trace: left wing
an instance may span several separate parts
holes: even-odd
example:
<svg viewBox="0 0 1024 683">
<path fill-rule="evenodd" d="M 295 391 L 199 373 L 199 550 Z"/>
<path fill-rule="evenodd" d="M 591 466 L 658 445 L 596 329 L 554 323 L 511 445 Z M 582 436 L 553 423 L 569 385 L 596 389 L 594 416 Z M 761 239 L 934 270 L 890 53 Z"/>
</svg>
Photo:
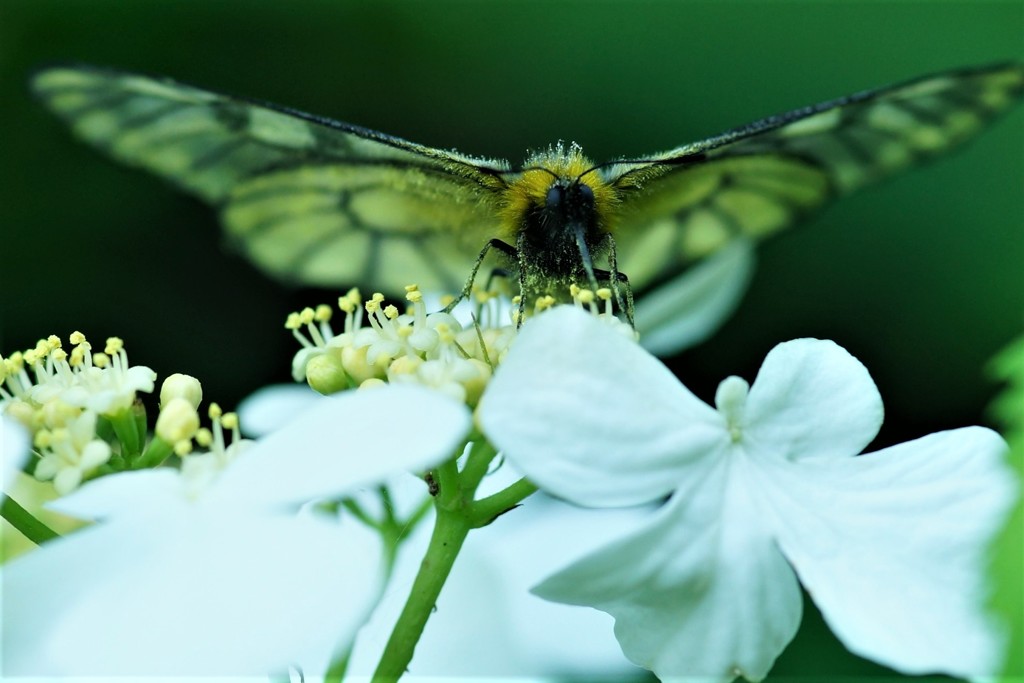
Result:
<svg viewBox="0 0 1024 683">
<path fill-rule="evenodd" d="M 122 162 L 148 170 L 218 208 L 231 242 L 264 270 L 281 279 L 319 285 L 363 284 L 395 294 L 412 282 L 426 289 L 459 291 L 482 245 L 495 234 L 507 162 L 479 160 L 421 145 L 378 132 L 285 108 L 212 92 L 168 79 L 74 64 L 43 69 L 34 76 L 31 87 L 39 98 L 71 126 L 77 135 Z"/>
</svg>

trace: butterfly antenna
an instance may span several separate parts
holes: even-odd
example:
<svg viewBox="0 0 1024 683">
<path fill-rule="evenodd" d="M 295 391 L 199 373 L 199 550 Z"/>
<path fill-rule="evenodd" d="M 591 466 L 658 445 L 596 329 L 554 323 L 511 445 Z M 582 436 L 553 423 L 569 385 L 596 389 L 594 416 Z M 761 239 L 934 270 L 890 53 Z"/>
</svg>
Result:
<svg viewBox="0 0 1024 683">
<path fill-rule="evenodd" d="M 608 165 L 609 165 L 609 162 L 605 162 L 593 166 L 580 173 L 573 182 L 573 184 L 579 184 L 582 180 L 583 177 Z"/>
<path fill-rule="evenodd" d="M 520 169 L 522 173 L 530 171 L 543 171 L 547 173 L 552 176 L 556 180 L 560 180 L 560 177 L 556 173 L 545 167 L 541 166 L 531 166 Z"/>
</svg>

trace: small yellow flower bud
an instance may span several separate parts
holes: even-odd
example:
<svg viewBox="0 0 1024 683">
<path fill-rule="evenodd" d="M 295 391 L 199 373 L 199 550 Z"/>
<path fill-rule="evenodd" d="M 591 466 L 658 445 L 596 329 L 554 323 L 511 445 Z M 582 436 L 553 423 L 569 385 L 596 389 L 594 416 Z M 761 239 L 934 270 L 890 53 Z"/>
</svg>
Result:
<svg viewBox="0 0 1024 683">
<path fill-rule="evenodd" d="M 196 441 L 202 448 L 208 448 L 213 442 L 213 433 L 207 428 L 203 427 L 198 430 L 195 436 Z"/>
<path fill-rule="evenodd" d="M 117 337 L 111 337 L 106 340 L 104 352 L 109 355 L 115 355 L 121 351 L 124 347 L 123 340 Z"/>
<path fill-rule="evenodd" d="M 18 399 L 14 399 L 5 405 L 2 414 L 15 419 L 31 431 L 34 422 L 35 410 L 31 405 Z"/>
<path fill-rule="evenodd" d="M 332 311 L 330 307 L 325 304 L 319 304 L 314 311 L 314 317 L 317 322 L 325 322 L 330 320 L 332 316 Z"/>
<path fill-rule="evenodd" d="M 367 355 L 368 347 L 355 348 L 347 346 L 342 349 L 341 359 L 343 368 L 354 381 L 360 385 L 366 380 L 372 378 L 382 379 L 385 375 L 385 368 L 377 364 L 372 364 L 367 361 Z"/>
<path fill-rule="evenodd" d="M 388 378 L 391 380 L 400 375 L 413 375 L 423 362 L 423 360 L 415 356 L 404 355 L 397 358 L 389 365 L 387 372 Z"/>
<path fill-rule="evenodd" d="M 163 405 L 156 422 L 155 432 L 159 438 L 168 443 L 172 444 L 191 439 L 196 433 L 199 428 L 199 416 L 195 407 L 187 398 L 175 397 Z"/>
<path fill-rule="evenodd" d="M 339 309 L 346 313 L 353 313 L 358 305 L 358 301 L 353 302 L 351 296 L 344 296 L 338 298 L 338 305 Z"/>
<path fill-rule="evenodd" d="M 59 400 L 50 400 L 39 408 L 36 415 L 41 418 L 42 424 L 49 428 L 65 427 L 72 420 L 82 413 L 81 408 L 71 406 Z"/>
<path fill-rule="evenodd" d="M 46 430 L 40 430 L 35 433 L 33 440 L 33 445 L 38 448 L 47 448 L 53 443 L 53 436 L 51 432 Z"/>
<path fill-rule="evenodd" d="M 310 359 L 306 366 L 306 378 L 309 386 L 322 395 L 329 395 L 347 389 L 349 385 L 349 380 L 341 359 L 338 355 L 332 353 L 316 355 Z"/>
<path fill-rule="evenodd" d="M 480 360 L 474 359 L 467 359 L 466 364 L 467 370 L 464 375 L 460 377 L 460 382 L 466 391 L 466 402 L 471 408 L 476 406 L 492 374 L 490 366 L 486 363 Z M 476 373 L 469 372 L 470 368 Z"/>
<path fill-rule="evenodd" d="M 162 384 L 160 394 L 160 404 L 165 405 L 175 398 L 182 398 L 188 401 L 194 408 L 198 408 L 202 400 L 202 387 L 200 381 L 193 377 L 179 372 L 167 377 Z"/>
</svg>

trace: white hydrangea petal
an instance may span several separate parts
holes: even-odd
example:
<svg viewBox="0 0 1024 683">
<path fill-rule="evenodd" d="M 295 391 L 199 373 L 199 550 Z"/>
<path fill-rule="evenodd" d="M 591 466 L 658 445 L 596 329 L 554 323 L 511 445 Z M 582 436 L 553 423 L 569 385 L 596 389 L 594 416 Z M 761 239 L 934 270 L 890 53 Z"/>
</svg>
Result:
<svg viewBox="0 0 1024 683">
<path fill-rule="evenodd" d="M 500 584 L 494 592 L 499 604 L 506 612 L 510 638 L 507 642 L 520 662 L 515 675 L 551 676 L 558 673 L 579 680 L 635 677 L 640 672 L 624 656 L 614 637 L 612 619 L 603 612 L 550 602 L 528 593 L 529 589 L 557 568 L 642 523 L 654 512 L 651 506 L 602 510 L 582 509 L 539 494 L 529 500 L 522 511 L 513 511 L 494 523 L 495 529 L 469 550 L 500 575 Z M 473 596 L 467 591 L 463 595 L 465 609 L 469 609 Z"/>
<path fill-rule="evenodd" d="M 14 479 L 23 466 L 29 455 L 29 433 L 17 420 L 0 415 L 0 485 L 5 490 Z"/>
<path fill-rule="evenodd" d="M 579 504 L 598 507 L 635 505 L 658 499 L 670 493 L 694 462 L 729 441 L 721 415 L 690 393 L 658 360 L 590 315 L 568 306 L 548 311 L 527 322 L 487 388 L 477 411 L 486 436 L 528 477 L 549 492 Z"/>
<path fill-rule="evenodd" d="M 616 617 L 615 632 L 625 654 L 634 662 L 653 671 L 663 680 L 688 680 L 695 678 L 725 682 L 740 676 L 760 681 L 796 632 L 803 607 L 796 577 L 765 528 L 765 512 L 750 493 L 757 481 L 747 481 L 742 466 L 722 458 L 701 477 L 693 477 L 645 527 L 576 562 L 533 589 L 544 599 L 596 607 Z"/>
<path fill-rule="evenodd" d="M 131 519 L 104 524 L 56 541 L 3 567 L 5 598 L 3 620 L 19 627 L 3 631 L 6 674 L 15 675 L 133 676 L 172 675 L 188 676 L 257 675 L 284 671 L 289 663 L 326 658 L 334 647 L 351 639 L 374 591 L 366 579 L 373 576 L 380 552 L 374 535 L 353 524 L 349 530 L 315 517 L 265 516 L 248 511 L 243 515 L 185 515 L 161 525 L 158 534 L 146 523 Z"/>
<path fill-rule="evenodd" d="M 240 425 L 243 433 L 251 437 L 259 437 L 281 428 L 314 406 L 325 397 L 312 390 L 307 384 L 278 384 L 261 388 L 241 401 L 237 409 Z"/>
<path fill-rule="evenodd" d="M 154 388 L 157 375 L 153 370 L 145 366 L 133 366 L 128 368 L 122 379 L 123 389 L 137 392 L 151 393 Z"/>
<path fill-rule="evenodd" d="M 463 440 L 470 427 L 470 416 L 466 407 L 427 389 L 413 386 L 386 386 L 364 391 L 352 391 L 325 398 L 285 427 L 266 436 L 244 451 L 221 476 L 209 492 L 210 497 L 235 503 L 245 501 L 261 505 L 291 504 L 339 494 L 369 483 L 379 482 L 398 471 L 427 469 L 450 457 Z"/>
<path fill-rule="evenodd" d="M 657 289 L 646 293 L 636 302 L 635 319 L 641 345 L 655 355 L 667 357 L 706 340 L 734 312 L 747 288 L 753 272 L 755 251 L 752 241 L 745 239 L 736 239 L 713 255 Z"/>
<path fill-rule="evenodd" d="M 305 383 L 306 379 L 306 369 L 308 364 L 311 359 L 324 353 L 324 349 L 314 346 L 305 347 L 297 351 L 292 361 L 292 377 L 295 382 Z"/>
<path fill-rule="evenodd" d="M 181 495 L 182 483 L 178 471 L 170 468 L 154 469 L 116 473 L 95 479 L 67 495 L 47 503 L 46 508 L 80 519 L 94 521 L 122 515 L 126 517 L 139 516 L 149 510 L 162 510 L 186 503 Z"/>
<path fill-rule="evenodd" d="M 960 677 L 994 673 L 999 664 L 1001 639 L 982 611 L 987 599 L 986 554 L 1015 496 L 1014 479 L 1003 463 L 1005 443 L 991 430 L 976 427 L 943 432 L 856 458 L 825 462 L 806 462 L 782 468 L 772 501 L 781 519 L 777 539 L 834 632 L 851 651 L 907 673 L 946 672 Z"/>
<path fill-rule="evenodd" d="M 766 357 L 749 393 L 742 422 L 745 443 L 775 457 L 794 459 L 813 457 L 850 457 L 860 453 L 876 434 L 882 422 L 883 412 L 881 397 L 866 368 L 843 348 L 828 340 L 799 339 L 777 345 Z"/>
</svg>

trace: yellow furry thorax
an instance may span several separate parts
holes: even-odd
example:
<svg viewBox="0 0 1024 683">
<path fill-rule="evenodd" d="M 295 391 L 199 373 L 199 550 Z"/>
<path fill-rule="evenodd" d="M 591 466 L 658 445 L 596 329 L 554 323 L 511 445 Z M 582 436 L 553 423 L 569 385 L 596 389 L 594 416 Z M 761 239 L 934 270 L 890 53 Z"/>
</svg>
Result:
<svg viewBox="0 0 1024 683">
<path fill-rule="evenodd" d="M 613 227 L 618 201 L 617 193 L 605 180 L 593 162 L 582 153 L 582 149 L 575 143 L 567 147 L 560 143 L 542 151 L 534 152 L 523 165 L 524 171 L 507 186 L 499 213 L 501 220 L 500 237 L 510 244 L 516 244 L 516 237 L 525 224 L 525 216 L 530 211 L 544 205 L 548 191 L 557 178 L 571 182 L 576 180 L 590 187 L 594 194 L 600 230 L 609 233 Z"/>
</svg>

